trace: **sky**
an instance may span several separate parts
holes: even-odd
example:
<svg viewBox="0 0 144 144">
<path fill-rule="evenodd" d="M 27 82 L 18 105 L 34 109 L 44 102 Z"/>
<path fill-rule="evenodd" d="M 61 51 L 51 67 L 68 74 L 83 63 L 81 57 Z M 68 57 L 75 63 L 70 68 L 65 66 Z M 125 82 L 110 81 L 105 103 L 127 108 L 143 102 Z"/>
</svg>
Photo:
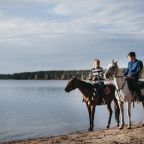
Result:
<svg viewBox="0 0 144 144">
<path fill-rule="evenodd" d="M 101 60 L 101 66 L 105 68 L 110 63 L 112 59 L 118 60 L 119 67 L 127 67 L 128 62 L 127 57 L 128 52 L 135 51 L 138 59 L 144 60 L 144 8 L 143 10 L 144 0 L 0 0 L 0 74 L 7 74 L 19 72 L 27 72 L 45 70 L 43 71 L 52 70 L 76 70 L 91 69 L 91 63 L 96 58 Z"/>
</svg>

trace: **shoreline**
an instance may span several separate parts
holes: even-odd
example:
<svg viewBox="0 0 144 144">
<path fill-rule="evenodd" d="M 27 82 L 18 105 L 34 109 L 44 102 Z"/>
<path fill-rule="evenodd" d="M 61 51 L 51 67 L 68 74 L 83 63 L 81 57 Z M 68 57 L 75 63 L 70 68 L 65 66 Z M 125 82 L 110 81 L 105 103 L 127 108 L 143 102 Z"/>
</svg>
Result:
<svg viewBox="0 0 144 144">
<path fill-rule="evenodd" d="M 142 123 L 135 123 L 137 124 L 133 124 L 131 129 L 127 129 L 127 126 L 124 127 L 124 129 L 120 130 L 118 128 L 114 127 L 115 128 L 105 129 L 95 130 L 91 132 L 77 132 L 61 135 L 56 136 L 40 137 L 28 139 L 12 141 L 4 142 L 0 142 L 0 144 L 143 144 L 144 142 L 144 126 L 142 126 Z"/>
</svg>

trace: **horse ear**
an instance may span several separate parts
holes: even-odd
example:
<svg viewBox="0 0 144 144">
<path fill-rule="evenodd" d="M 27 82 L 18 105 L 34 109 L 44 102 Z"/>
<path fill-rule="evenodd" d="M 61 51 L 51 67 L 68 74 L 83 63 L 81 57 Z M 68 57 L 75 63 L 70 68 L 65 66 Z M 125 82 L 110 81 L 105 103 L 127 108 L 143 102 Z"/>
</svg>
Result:
<svg viewBox="0 0 144 144">
<path fill-rule="evenodd" d="M 114 63 L 114 59 L 113 58 L 112 63 Z"/>
<path fill-rule="evenodd" d="M 115 62 L 117 65 L 118 60 Z"/>
</svg>

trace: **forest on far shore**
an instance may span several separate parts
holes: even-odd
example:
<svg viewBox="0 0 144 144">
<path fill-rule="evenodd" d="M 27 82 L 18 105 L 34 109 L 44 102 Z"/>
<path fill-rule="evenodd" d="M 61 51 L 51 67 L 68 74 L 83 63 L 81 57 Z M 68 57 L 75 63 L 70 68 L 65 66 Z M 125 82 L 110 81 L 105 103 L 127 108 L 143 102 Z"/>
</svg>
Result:
<svg viewBox="0 0 144 144">
<path fill-rule="evenodd" d="M 66 70 L 68 71 L 62 70 L 56 70 L 54 71 L 45 71 L 29 72 L 25 72 L 10 74 L 0 74 L 0 79 L 5 80 L 9 79 L 22 80 L 68 80 L 77 75 L 79 76 L 77 77 L 83 80 L 89 79 L 88 78 L 90 71 L 91 70 Z M 125 70 L 124 68 L 123 71 Z"/>
</svg>

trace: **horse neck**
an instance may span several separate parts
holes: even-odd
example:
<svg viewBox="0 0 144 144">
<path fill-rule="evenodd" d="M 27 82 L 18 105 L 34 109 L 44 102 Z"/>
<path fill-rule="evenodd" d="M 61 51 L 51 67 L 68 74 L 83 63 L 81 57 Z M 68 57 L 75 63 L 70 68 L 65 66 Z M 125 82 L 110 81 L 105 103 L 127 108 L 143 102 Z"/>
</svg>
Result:
<svg viewBox="0 0 144 144">
<path fill-rule="evenodd" d="M 122 70 L 119 69 L 118 67 L 115 74 L 114 81 L 117 89 L 121 89 L 123 86 L 124 85 L 124 87 L 127 87 L 127 84 L 125 84 L 125 78 L 124 78 L 124 74 L 123 73 Z M 125 85 L 124 84 L 125 84 Z"/>
<path fill-rule="evenodd" d="M 86 86 L 85 87 L 86 83 L 87 82 L 80 80 L 78 82 L 78 86 L 77 87 L 84 96 L 89 96 L 90 95 L 88 90 Z"/>
<path fill-rule="evenodd" d="M 123 76 L 121 77 L 117 78 L 119 77 L 114 77 L 114 81 L 115 83 L 116 89 L 121 91 L 121 95 L 123 96 L 125 100 L 130 102 L 132 99 L 131 91 L 129 89 L 126 79 L 125 80 L 124 75 L 122 71 L 118 68 L 117 72 L 117 76 Z"/>
</svg>

